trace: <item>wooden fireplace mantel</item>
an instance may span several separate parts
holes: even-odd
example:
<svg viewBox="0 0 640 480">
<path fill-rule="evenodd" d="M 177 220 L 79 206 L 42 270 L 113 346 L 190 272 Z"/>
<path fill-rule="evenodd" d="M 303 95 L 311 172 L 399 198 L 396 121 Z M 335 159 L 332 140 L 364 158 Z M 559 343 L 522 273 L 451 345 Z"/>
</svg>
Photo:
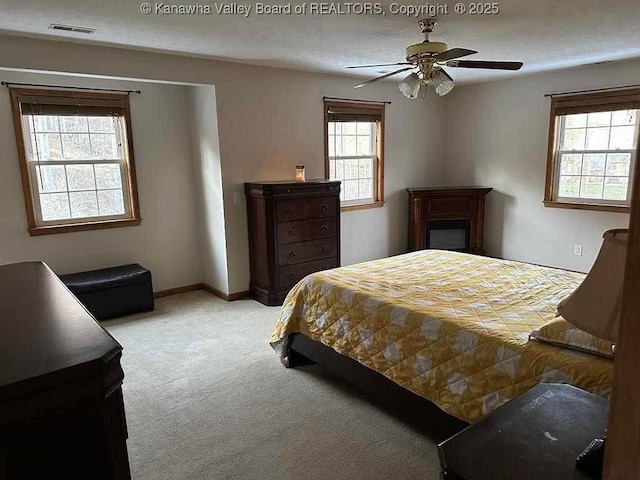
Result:
<svg viewBox="0 0 640 480">
<path fill-rule="evenodd" d="M 426 224 L 431 220 L 469 220 L 469 252 L 484 255 L 483 241 L 485 196 L 494 189 L 486 187 L 427 187 L 425 188 L 406 188 L 409 195 L 409 228 L 408 251 L 413 251 L 428 248 L 426 234 Z"/>
</svg>

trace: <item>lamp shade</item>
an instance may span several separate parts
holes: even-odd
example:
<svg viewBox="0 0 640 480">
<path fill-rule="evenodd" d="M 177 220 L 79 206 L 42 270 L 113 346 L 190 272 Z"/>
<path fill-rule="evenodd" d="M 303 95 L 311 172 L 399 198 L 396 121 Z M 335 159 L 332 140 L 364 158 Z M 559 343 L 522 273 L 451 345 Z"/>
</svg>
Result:
<svg viewBox="0 0 640 480">
<path fill-rule="evenodd" d="M 622 293 L 628 240 L 628 230 L 608 230 L 603 236 L 603 242 L 599 253 L 591 269 L 579 287 L 559 304 L 558 313 L 569 323 L 580 329 L 597 337 L 615 342 L 617 338 L 621 308 Z"/>
<path fill-rule="evenodd" d="M 434 69 L 431 73 L 431 84 L 439 96 L 443 96 L 447 94 L 452 91 L 455 85 L 452 79 L 443 73 L 442 69 Z"/>
<path fill-rule="evenodd" d="M 415 73 L 412 73 L 406 77 L 402 81 L 399 85 L 399 89 L 403 94 L 407 98 L 413 99 L 417 98 L 420 89 L 422 84 L 419 76 Z"/>
</svg>

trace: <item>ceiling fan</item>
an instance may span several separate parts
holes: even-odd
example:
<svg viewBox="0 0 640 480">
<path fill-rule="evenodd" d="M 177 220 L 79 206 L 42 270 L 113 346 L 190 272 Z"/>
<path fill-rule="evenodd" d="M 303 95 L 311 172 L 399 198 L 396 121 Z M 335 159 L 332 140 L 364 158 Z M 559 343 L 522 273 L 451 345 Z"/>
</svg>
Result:
<svg viewBox="0 0 640 480">
<path fill-rule="evenodd" d="M 474 60 L 457 60 L 461 58 L 477 53 L 476 51 L 462 48 L 447 49 L 447 43 L 429 41 L 429 36 L 436 24 L 436 19 L 428 18 L 419 21 L 419 25 L 426 38 L 423 42 L 411 45 L 406 48 L 406 62 L 387 64 L 355 66 L 345 67 L 350 69 L 392 66 L 408 66 L 393 72 L 368 80 L 357 85 L 353 88 L 358 88 L 409 70 L 413 70 L 399 85 L 400 91 L 408 98 L 417 98 L 422 85 L 432 86 L 438 95 L 443 96 L 450 92 L 455 86 L 453 78 L 442 67 L 453 67 L 505 70 L 518 70 L 523 66 L 523 62 L 482 61 Z"/>
</svg>

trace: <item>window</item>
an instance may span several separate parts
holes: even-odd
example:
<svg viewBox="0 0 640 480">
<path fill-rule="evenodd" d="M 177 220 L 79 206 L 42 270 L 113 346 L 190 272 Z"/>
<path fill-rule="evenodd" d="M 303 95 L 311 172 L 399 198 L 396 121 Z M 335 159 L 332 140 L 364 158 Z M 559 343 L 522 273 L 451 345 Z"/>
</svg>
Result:
<svg viewBox="0 0 640 480">
<path fill-rule="evenodd" d="M 340 197 L 343 210 L 377 207 L 384 205 L 383 190 L 383 153 L 384 131 L 384 104 L 333 102 L 325 101 L 325 130 L 326 174 L 328 178 L 342 181 Z"/>
<path fill-rule="evenodd" d="M 595 94 L 566 96 L 552 99 L 549 150 L 545 196 L 545 206 L 600 210 L 625 211 L 629 209 L 631 194 L 631 183 L 637 154 L 640 116 L 640 90 L 621 90 Z"/>
<path fill-rule="evenodd" d="M 11 89 L 12 106 L 29 230 L 31 235 L 36 235 L 121 226 L 139 225 L 140 221 L 136 190 L 128 96 L 98 93 L 83 93 L 47 90 Z"/>
</svg>

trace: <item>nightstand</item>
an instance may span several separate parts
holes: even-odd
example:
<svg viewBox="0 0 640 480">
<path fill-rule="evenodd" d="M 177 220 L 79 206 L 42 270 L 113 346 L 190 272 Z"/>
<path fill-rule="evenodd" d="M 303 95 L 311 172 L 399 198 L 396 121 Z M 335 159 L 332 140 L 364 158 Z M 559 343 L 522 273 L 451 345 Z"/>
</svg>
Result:
<svg viewBox="0 0 640 480">
<path fill-rule="evenodd" d="M 577 480 L 598 478 L 576 469 L 576 458 L 595 437 L 604 437 L 608 416 L 608 400 L 569 385 L 551 384 L 539 384 L 496 410 L 476 424 L 468 427 L 438 446 L 443 479 L 464 480 L 505 480 L 509 479 L 536 480 Z"/>
</svg>

